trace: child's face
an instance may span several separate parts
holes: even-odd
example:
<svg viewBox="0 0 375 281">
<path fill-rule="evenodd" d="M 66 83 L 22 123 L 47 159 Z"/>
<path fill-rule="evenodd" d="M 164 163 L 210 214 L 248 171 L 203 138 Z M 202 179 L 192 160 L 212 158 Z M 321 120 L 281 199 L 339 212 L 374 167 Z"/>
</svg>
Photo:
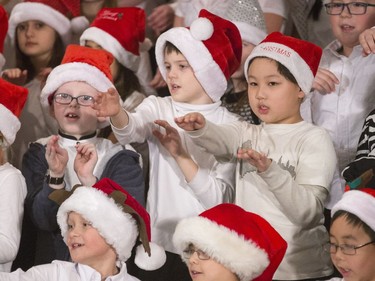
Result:
<svg viewBox="0 0 375 281">
<path fill-rule="evenodd" d="M 119 72 L 119 62 L 114 58 L 112 63 L 110 67 L 111 72 L 114 81 L 116 80 Z M 103 50 L 103 47 L 95 42 L 91 40 L 86 40 L 85 45 L 87 47 L 94 49 L 98 49 Z"/>
<path fill-rule="evenodd" d="M 239 281 L 238 277 L 228 269 L 221 264 L 210 258 L 202 251 L 198 250 L 198 251 L 193 252 L 187 263 L 190 275 L 193 281 Z M 189 251 L 193 251 L 196 249 L 189 249 Z"/>
<path fill-rule="evenodd" d="M 342 275 L 346 281 L 358 281 L 375 280 L 375 268 L 374 264 L 375 258 L 375 244 L 371 244 L 358 249 L 356 249 L 355 255 L 345 255 L 339 247 L 335 253 L 331 255 L 332 262 Z M 357 246 L 365 244 L 371 241 L 370 237 L 364 232 L 362 228 L 353 226 L 354 225 L 348 223 L 345 217 L 338 217 L 333 223 L 330 229 L 330 242 L 337 245 L 347 244 L 348 245 Z"/>
<path fill-rule="evenodd" d="M 75 212 L 70 212 L 68 216 L 67 225 L 68 223 L 67 244 L 72 260 L 75 262 L 91 266 L 91 267 L 96 268 L 106 262 L 113 261 L 111 262 L 116 262 L 116 253 L 112 247 L 110 246 L 93 226 L 79 214 Z"/>
<path fill-rule="evenodd" d="M 302 120 L 300 113 L 300 105 L 303 98 L 304 94 L 297 85 L 288 80 L 278 72 L 276 61 L 266 58 L 255 58 L 248 70 L 248 92 L 249 104 L 256 115 L 263 121 L 270 124 L 291 124 L 296 123 Z"/>
<path fill-rule="evenodd" d="M 18 24 L 16 31 L 17 39 L 20 50 L 25 55 L 38 58 L 42 58 L 49 59 L 52 53 L 57 34 L 53 28 L 40 21 L 30 20 Z"/>
<path fill-rule="evenodd" d="M 252 44 L 245 41 L 243 41 L 242 47 L 242 51 L 241 64 L 237 70 L 232 74 L 231 78 L 234 79 L 241 79 L 245 80 L 244 68 L 244 64 L 246 60 L 254 48 L 255 46 Z"/>
<path fill-rule="evenodd" d="M 346 6 L 341 14 L 342 15 L 329 15 L 332 30 L 335 37 L 340 41 L 344 48 L 349 48 L 351 49 L 355 46 L 359 44 L 359 35 L 365 30 L 370 28 L 375 25 L 375 7 L 368 6 L 365 14 L 361 15 L 350 15 Z M 360 2 L 364 3 L 375 4 L 375 0 L 362 0 L 358 1 L 348 0 L 335 0 L 330 2 L 341 3 Z"/>
<path fill-rule="evenodd" d="M 74 136 L 79 137 L 93 133 L 98 128 L 98 119 L 96 115 L 96 111 L 92 109 L 90 105 L 86 106 L 80 105 L 76 99 L 74 99 L 68 104 L 61 104 L 56 101 L 56 98 L 63 93 L 65 97 L 70 98 L 66 95 L 70 95 L 73 97 L 85 96 L 85 99 L 88 100 L 97 95 L 98 91 L 85 82 L 73 81 L 75 82 L 68 82 L 59 87 L 55 93 L 52 105 L 52 114 L 57 121 L 60 129 L 63 133 Z"/>
<path fill-rule="evenodd" d="M 199 82 L 196 78 L 193 70 L 184 56 L 180 53 L 179 53 L 173 51 L 169 53 L 165 52 L 164 55 L 164 62 L 166 69 L 166 80 L 169 90 L 170 94 L 174 101 L 179 102 L 193 104 L 207 104 L 212 103 L 212 99 L 208 96 Z"/>
</svg>

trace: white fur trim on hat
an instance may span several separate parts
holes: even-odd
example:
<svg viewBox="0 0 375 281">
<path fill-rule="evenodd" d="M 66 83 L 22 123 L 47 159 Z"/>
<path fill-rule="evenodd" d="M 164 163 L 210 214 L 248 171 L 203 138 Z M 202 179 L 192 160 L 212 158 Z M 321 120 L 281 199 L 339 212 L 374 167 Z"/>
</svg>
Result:
<svg viewBox="0 0 375 281">
<path fill-rule="evenodd" d="M 113 55 L 121 64 L 135 72 L 138 70 L 140 62 L 140 57 L 133 54 L 124 49 L 124 48 L 113 36 L 99 28 L 95 27 L 90 27 L 84 31 L 80 38 L 80 45 L 84 46 L 86 40 L 91 40 L 98 44 Z"/>
<path fill-rule="evenodd" d="M 375 231 L 375 198 L 374 196 L 363 191 L 357 190 L 351 190 L 344 193 L 342 199 L 337 202 L 333 207 L 331 211 L 331 216 L 333 216 L 337 211 L 342 210 L 349 212 L 355 215 L 369 226 L 373 230 Z"/>
<path fill-rule="evenodd" d="M 266 57 L 270 58 L 279 62 L 287 68 L 295 78 L 299 86 L 306 95 L 310 92 L 314 80 L 314 76 L 309 66 L 301 56 L 297 52 L 290 48 L 282 44 L 271 42 L 265 42 L 260 44 L 254 48 L 249 56 L 246 60 L 244 66 L 244 71 L 247 81 L 248 79 L 248 74 L 249 63 L 253 58 L 260 57 Z"/>
<path fill-rule="evenodd" d="M 212 258 L 238 275 L 241 281 L 249 281 L 260 275 L 270 263 L 267 252 L 258 247 L 259 246 L 239 235 L 235 232 L 206 218 L 200 217 L 193 217 L 182 220 L 177 226 L 173 238 L 173 243 L 181 255 L 190 243 L 206 253 Z"/>
<path fill-rule="evenodd" d="M 155 48 L 156 60 L 160 71 L 165 81 L 167 77 L 166 69 L 164 63 L 164 51 L 167 40 L 168 41 L 178 48 L 193 69 L 195 76 L 205 91 L 211 98 L 215 102 L 219 101 L 227 87 L 227 80 L 221 69 L 214 59 L 209 51 L 205 46 L 202 41 L 195 39 L 187 28 L 183 27 L 175 27 L 163 33 L 158 37 Z"/>
<path fill-rule="evenodd" d="M 54 68 L 48 77 L 45 85 L 41 93 L 41 102 L 43 106 L 48 107 L 49 105 L 48 101 L 48 97 L 56 91 L 59 87 L 65 83 L 73 81 L 80 81 L 85 82 L 97 90 L 101 92 L 106 92 L 110 88 L 114 88 L 113 84 L 104 73 L 94 66 L 86 63 L 76 62 L 62 64 Z"/>
<path fill-rule="evenodd" d="M 138 234 L 138 228 L 135 219 L 129 214 L 122 211 L 122 207 L 116 204 L 114 200 L 98 189 L 90 187 L 78 187 L 70 197 L 61 204 L 57 214 L 57 221 L 61 229 L 61 233 L 64 238 L 65 243 L 67 243 L 68 229 L 67 224 L 68 214 L 73 211 L 81 215 L 92 224 L 106 241 L 106 242 L 114 247 L 120 261 L 125 261 L 131 256 L 131 252 L 135 244 Z"/>
<path fill-rule="evenodd" d="M 9 21 L 9 25 L 8 34 L 12 40 L 10 40 L 14 43 L 15 32 L 18 24 L 30 20 L 38 20 L 45 23 L 55 29 L 61 37 L 65 45 L 68 45 L 71 41 L 71 24 L 69 19 L 59 12 L 51 7 L 47 5 L 41 3 L 29 2 L 24 2 L 16 5 L 13 7 Z"/>
<path fill-rule="evenodd" d="M 0 131 L 3 135 L 5 138 L 8 144 L 11 145 L 14 141 L 17 133 L 20 128 L 21 125 L 19 119 L 7 108 L 4 105 L 0 104 L 0 121 L 1 119 L 0 126 Z"/>
<path fill-rule="evenodd" d="M 267 33 L 260 29 L 249 24 L 243 22 L 233 21 L 233 22 L 239 30 L 241 35 L 242 40 L 252 44 L 254 45 L 258 45 L 267 35 Z"/>
</svg>

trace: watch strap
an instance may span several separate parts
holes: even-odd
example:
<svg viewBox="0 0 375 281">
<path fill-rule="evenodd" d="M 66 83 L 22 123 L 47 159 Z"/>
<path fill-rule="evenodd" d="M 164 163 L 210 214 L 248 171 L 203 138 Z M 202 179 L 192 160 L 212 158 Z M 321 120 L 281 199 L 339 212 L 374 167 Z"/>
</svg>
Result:
<svg viewBox="0 0 375 281">
<path fill-rule="evenodd" d="M 51 184 L 58 185 L 63 183 L 64 181 L 64 176 L 62 177 L 51 177 L 48 173 L 46 176 L 46 180 L 47 184 Z"/>
</svg>

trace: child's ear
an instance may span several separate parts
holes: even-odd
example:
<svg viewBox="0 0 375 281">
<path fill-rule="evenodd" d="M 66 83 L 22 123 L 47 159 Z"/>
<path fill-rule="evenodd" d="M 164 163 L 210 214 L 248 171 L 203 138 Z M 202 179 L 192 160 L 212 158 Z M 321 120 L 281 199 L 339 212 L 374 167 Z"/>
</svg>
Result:
<svg viewBox="0 0 375 281">
<path fill-rule="evenodd" d="M 299 88 L 298 97 L 299 98 L 304 99 L 305 95 L 305 93 L 301 90 L 303 89 Z"/>
</svg>

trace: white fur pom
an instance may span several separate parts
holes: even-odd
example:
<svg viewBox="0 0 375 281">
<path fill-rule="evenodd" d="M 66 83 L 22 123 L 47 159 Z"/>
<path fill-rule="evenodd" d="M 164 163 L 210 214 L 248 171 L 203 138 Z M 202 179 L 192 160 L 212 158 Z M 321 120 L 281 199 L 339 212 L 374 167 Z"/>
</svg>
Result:
<svg viewBox="0 0 375 281">
<path fill-rule="evenodd" d="M 214 27 L 211 21 L 206 18 L 198 18 L 191 24 L 190 29 L 191 35 L 196 39 L 201 41 L 209 39 L 212 35 L 214 31 Z"/>
<path fill-rule="evenodd" d="M 166 255 L 164 249 L 158 245 L 154 243 L 150 242 L 151 256 L 148 256 L 147 252 L 144 249 L 142 245 L 137 246 L 135 258 L 134 263 L 140 268 L 148 271 L 155 270 L 163 266 L 166 261 Z"/>
<path fill-rule="evenodd" d="M 71 20 L 71 27 L 74 34 L 79 34 L 83 32 L 84 30 L 88 28 L 90 23 L 89 22 L 87 18 L 83 16 L 78 16 L 80 17 L 76 17 Z"/>
<path fill-rule="evenodd" d="M 149 38 L 145 38 L 145 39 L 140 45 L 140 52 L 147 51 L 149 51 L 150 50 L 152 46 L 152 42 Z"/>
</svg>

